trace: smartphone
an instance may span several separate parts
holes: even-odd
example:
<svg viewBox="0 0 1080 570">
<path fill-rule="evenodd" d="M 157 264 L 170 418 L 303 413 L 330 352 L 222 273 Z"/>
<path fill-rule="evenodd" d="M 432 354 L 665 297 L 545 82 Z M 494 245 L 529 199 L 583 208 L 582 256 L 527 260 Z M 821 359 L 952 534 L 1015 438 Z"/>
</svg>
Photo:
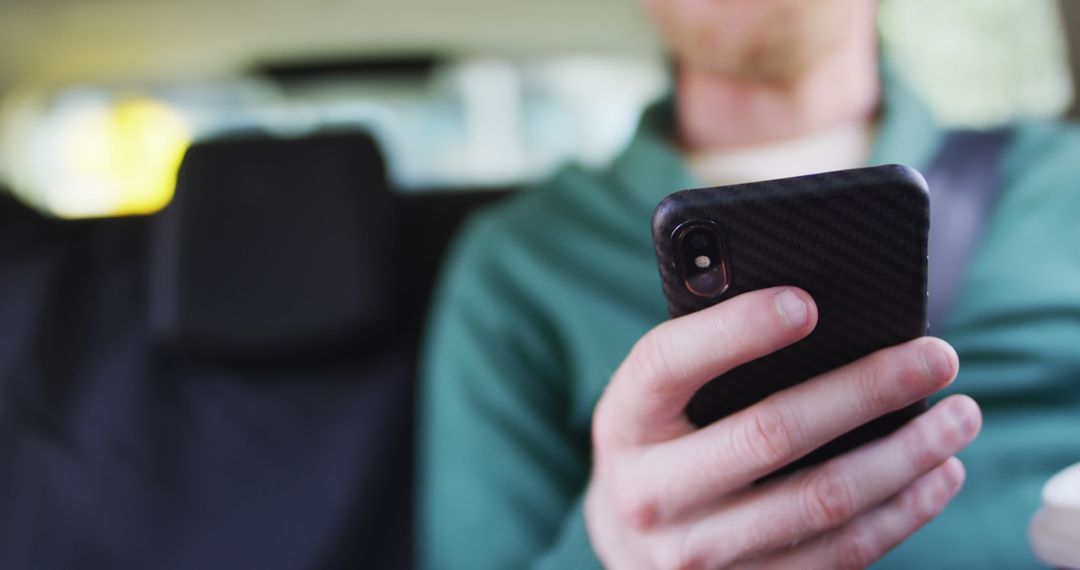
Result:
<svg viewBox="0 0 1080 570">
<path fill-rule="evenodd" d="M 889 346 L 923 336 L 927 329 L 927 242 L 929 226 L 929 200 L 926 180 L 914 169 L 900 165 L 887 165 L 728 186 L 687 190 L 671 194 L 658 205 L 653 218 L 653 237 L 663 288 L 672 317 L 680 317 L 749 291 L 778 286 L 797 286 L 807 291 L 816 301 L 820 320 L 810 336 L 777 352 L 735 368 L 701 387 L 685 411 L 692 422 L 700 427 L 753 404 L 770 395 Z M 841 436 L 774 474 L 786 473 L 828 459 L 895 430 L 927 408 L 925 400 L 884 416 Z"/>
</svg>

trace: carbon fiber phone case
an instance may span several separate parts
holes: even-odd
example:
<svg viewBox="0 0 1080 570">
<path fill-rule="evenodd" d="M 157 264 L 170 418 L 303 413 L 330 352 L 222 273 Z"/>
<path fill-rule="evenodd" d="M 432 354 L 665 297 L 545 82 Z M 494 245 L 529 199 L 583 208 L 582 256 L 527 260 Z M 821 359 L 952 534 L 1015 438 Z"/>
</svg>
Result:
<svg viewBox="0 0 1080 570">
<path fill-rule="evenodd" d="M 814 296 L 819 312 L 818 326 L 808 337 L 784 349 L 730 371 L 701 388 L 687 407 L 688 418 L 700 427 L 759 401 L 766 396 L 879 350 L 926 334 L 927 239 L 929 224 L 929 200 L 925 180 L 917 171 L 897 164 L 730 186 L 681 191 L 666 197 L 657 207 L 653 220 L 653 235 L 664 290 L 672 317 L 688 314 L 745 292 L 781 285 L 799 286 Z M 719 296 L 704 299 L 688 290 L 680 270 L 675 235 L 680 226 L 693 221 L 711 222 L 723 238 L 730 287 Z M 926 408 L 923 401 L 848 433 L 782 470 L 789 471 L 833 456 L 892 431 Z"/>
</svg>

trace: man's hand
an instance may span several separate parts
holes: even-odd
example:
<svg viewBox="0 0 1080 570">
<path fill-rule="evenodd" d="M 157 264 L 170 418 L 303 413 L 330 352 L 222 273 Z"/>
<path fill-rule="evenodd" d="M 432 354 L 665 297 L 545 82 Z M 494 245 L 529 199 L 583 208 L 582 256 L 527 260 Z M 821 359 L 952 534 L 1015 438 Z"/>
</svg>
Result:
<svg viewBox="0 0 1080 570">
<path fill-rule="evenodd" d="M 766 355 L 805 337 L 816 326 L 817 310 L 809 295 L 798 289 L 777 288 L 745 294 L 705 310 L 662 324 L 645 335 L 622 363 L 597 406 L 593 419 L 594 465 L 584 508 L 591 541 L 600 559 L 610 568 L 716 568 L 720 567 L 859 568 L 869 565 L 938 514 L 960 489 L 965 470 L 954 455 L 972 441 L 982 425 L 976 402 L 963 395 L 947 398 L 894 433 L 816 466 L 754 487 L 749 484 L 863 423 L 922 399 L 952 382 L 959 365 L 954 349 L 939 339 L 923 338 L 883 350 L 774 395 L 700 430 L 689 424 L 682 410 L 699 387 L 733 367 Z"/>
</svg>

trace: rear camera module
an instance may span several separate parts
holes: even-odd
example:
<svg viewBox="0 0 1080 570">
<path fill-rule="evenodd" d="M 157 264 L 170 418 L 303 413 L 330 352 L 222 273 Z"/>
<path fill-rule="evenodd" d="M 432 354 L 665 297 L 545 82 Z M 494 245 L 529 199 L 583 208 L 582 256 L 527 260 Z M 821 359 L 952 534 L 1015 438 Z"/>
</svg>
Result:
<svg viewBox="0 0 1080 570">
<path fill-rule="evenodd" d="M 684 283 L 688 290 L 695 295 L 703 297 L 715 297 L 724 293 L 730 285 L 728 264 L 720 231 L 712 222 L 694 221 L 679 226 L 674 233 L 677 265 Z"/>
</svg>

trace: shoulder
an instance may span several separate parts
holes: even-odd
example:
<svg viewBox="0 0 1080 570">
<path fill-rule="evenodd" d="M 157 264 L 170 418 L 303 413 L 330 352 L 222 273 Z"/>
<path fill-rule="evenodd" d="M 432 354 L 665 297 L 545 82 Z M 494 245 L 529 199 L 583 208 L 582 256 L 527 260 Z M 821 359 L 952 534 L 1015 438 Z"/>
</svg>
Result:
<svg viewBox="0 0 1080 570">
<path fill-rule="evenodd" d="M 476 214 L 469 219 L 455 241 L 447 270 L 455 273 L 474 272 L 479 276 L 493 277 L 492 273 L 523 272 L 531 279 L 538 278 L 533 272 L 542 264 L 548 272 L 554 270 L 585 241 L 596 240 L 617 230 L 611 225 L 616 215 L 613 211 L 612 182 L 606 173 L 591 171 L 575 165 L 564 167 L 548 178 L 523 190 L 501 203 Z"/>
<path fill-rule="evenodd" d="M 982 254 L 973 269 L 971 283 L 978 285 L 983 303 L 993 303 L 999 308 L 1055 303 L 1074 307 L 1079 300 L 1074 284 L 1080 275 L 1076 244 L 1080 242 L 1080 225 L 1075 217 L 1080 210 L 1080 130 L 1073 124 L 1046 121 L 1016 124 L 1012 141 L 1000 164 L 1002 190 L 982 240 Z"/>
<path fill-rule="evenodd" d="M 540 233 L 548 234 L 552 223 L 565 230 L 571 221 L 588 218 L 591 224 L 597 222 L 591 217 L 604 217 L 612 198 L 612 178 L 608 172 L 588 170 L 579 165 L 566 165 L 546 179 L 529 187 L 509 200 L 478 215 L 474 224 L 481 228 L 498 229 L 512 229 L 514 234 L 524 238 Z"/>
<path fill-rule="evenodd" d="M 552 289 L 549 284 L 556 279 L 583 227 L 587 227 L 592 223 L 581 219 L 589 205 L 589 197 L 605 191 L 602 174 L 593 173 L 576 166 L 563 167 L 548 179 L 524 189 L 500 203 L 472 215 L 455 238 L 442 271 L 436 304 L 466 305 L 491 314 L 518 315 L 541 301 L 537 293 Z M 513 305 L 515 310 L 506 312 L 507 305 Z"/>
</svg>

